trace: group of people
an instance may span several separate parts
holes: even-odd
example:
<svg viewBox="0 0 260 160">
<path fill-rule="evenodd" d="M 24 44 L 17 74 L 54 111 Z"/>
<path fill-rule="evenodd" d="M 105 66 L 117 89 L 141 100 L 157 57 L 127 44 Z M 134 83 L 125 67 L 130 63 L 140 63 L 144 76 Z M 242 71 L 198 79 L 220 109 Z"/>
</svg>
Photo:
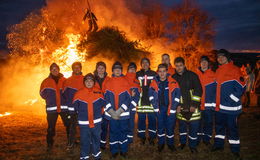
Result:
<svg viewBox="0 0 260 160">
<path fill-rule="evenodd" d="M 118 156 L 127 157 L 128 147 L 133 142 L 135 123 L 135 118 L 136 112 L 138 117 L 137 132 L 141 145 L 149 144 L 154 146 L 157 138 L 158 148 L 158 152 L 162 152 L 166 144 L 171 152 L 177 151 L 174 141 L 175 136 L 174 131 L 177 120 L 179 124 L 179 136 L 180 138 L 178 148 L 182 151 L 186 146 L 187 140 L 191 153 L 198 152 L 196 148 L 201 141 L 207 146 L 211 146 L 210 142 L 213 135 L 215 135 L 214 140 L 211 150 L 212 152 L 223 150 L 225 138 L 227 137 L 232 152 L 235 157 L 239 158 L 240 146 L 237 118 L 242 111 L 241 98 L 245 89 L 245 81 L 239 68 L 235 66 L 231 60 L 228 52 L 218 51 L 217 56 L 218 68 L 215 72 L 211 70 L 209 57 L 205 56 L 200 57 L 200 65 L 195 73 L 185 68 L 185 60 L 181 57 L 174 58 L 174 69 L 170 62 L 170 57 L 167 53 L 162 55 L 162 63 L 159 64 L 156 72 L 150 69 L 150 60 L 147 58 L 141 58 L 141 70 L 137 72 L 137 65 L 131 62 L 128 66 L 126 75 L 123 75 L 123 65 L 119 62 L 115 62 L 112 67 L 112 74 L 110 78 L 106 71 L 106 64 L 103 62 L 97 62 L 94 74 L 89 73 L 84 76 L 81 74 L 82 66 L 80 62 L 73 63 L 72 68 L 73 72 L 71 77 L 65 79 L 61 73 L 57 64 L 53 63 L 50 67 L 50 75 L 41 83 L 40 95 L 46 102 L 47 119 L 48 123 L 47 138 L 48 150 L 51 150 L 53 146 L 55 133 L 55 126 L 58 116 L 60 116 L 66 128 L 68 143 L 68 149 L 72 149 L 76 141 L 76 127 L 79 126 L 80 132 L 80 159 L 88 159 L 92 156 L 96 159 L 101 159 L 101 149 L 106 149 L 108 141 L 112 159 Z M 213 133 L 213 122 L 215 125 L 215 134 Z"/>
</svg>

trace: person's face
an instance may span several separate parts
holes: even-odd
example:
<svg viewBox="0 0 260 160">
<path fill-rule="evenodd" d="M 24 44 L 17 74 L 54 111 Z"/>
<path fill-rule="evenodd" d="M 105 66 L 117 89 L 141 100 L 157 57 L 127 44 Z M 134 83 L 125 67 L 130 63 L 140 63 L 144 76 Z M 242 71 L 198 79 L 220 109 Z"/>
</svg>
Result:
<svg viewBox="0 0 260 160">
<path fill-rule="evenodd" d="M 147 70 L 148 70 L 150 66 L 148 61 L 144 60 L 141 65 L 142 69 Z"/>
<path fill-rule="evenodd" d="M 166 79 L 167 75 L 167 69 L 165 68 L 159 68 L 158 73 L 158 74 L 161 80 L 162 79 Z"/>
<path fill-rule="evenodd" d="M 222 55 L 221 55 L 217 57 L 217 60 L 220 65 L 227 64 L 228 62 L 228 61 L 227 57 L 226 57 Z"/>
<path fill-rule="evenodd" d="M 97 67 L 97 70 L 98 74 L 104 74 L 106 70 L 105 67 L 100 65 L 100 66 Z"/>
<path fill-rule="evenodd" d="M 136 73 L 136 69 L 134 68 L 129 68 L 128 71 L 128 73 Z"/>
<path fill-rule="evenodd" d="M 201 69 L 203 70 L 207 70 L 209 68 L 209 64 L 208 61 L 204 60 L 200 62 Z"/>
<path fill-rule="evenodd" d="M 80 65 L 74 65 L 72 68 L 73 73 L 76 73 L 74 74 L 79 75 L 80 74 L 82 69 Z"/>
<path fill-rule="evenodd" d="M 94 81 L 90 79 L 86 79 L 88 80 L 84 80 L 86 81 L 84 82 L 86 87 L 88 88 L 92 88 L 94 85 Z"/>
<path fill-rule="evenodd" d="M 113 72 L 113 74 L 117 77 L 121 76 L 122 72 L 122 70 L 120 69 L 114 69 Z"/>
<path fill-rule="evenodd" d="M 164 63 L 168 65 L 170 64 L 170 57 L 166 55 L 162 56 L 162 63 Z"/>
<path fill-rule="evenodd" d="M 182 73 L 184 71 L 185 65 L 181 62 L 177 62 L 179 63 L 175 63 L 175 66 L 177 73 Z"/>
<path fill-rule="evenodd" d="M 59 74 L 59 68 L 54 66 L 53 68 L 52 66 L 51 73 L 53 76 L 58 76 Z"/>
</svg>

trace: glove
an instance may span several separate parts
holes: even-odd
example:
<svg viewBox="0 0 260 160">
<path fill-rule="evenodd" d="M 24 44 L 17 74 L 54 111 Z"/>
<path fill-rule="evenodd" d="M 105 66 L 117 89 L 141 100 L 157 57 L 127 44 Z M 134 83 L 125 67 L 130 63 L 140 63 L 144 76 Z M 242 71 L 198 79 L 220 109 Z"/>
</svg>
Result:
<svg viewBox="0 0 260 160">
<path fill-rule="evenodd" d="M 120 108 L 116 111 L 116 114 L 119 118 L 120 116 L 124 111 L 122 108 Z"/>
<path fill-rule="evenodd" d="M 116 112 L 111 108 L 108 112 L 114 120 L 118 120 L 119 118 L 119 116 L 117 116 Z"/>
</svg>

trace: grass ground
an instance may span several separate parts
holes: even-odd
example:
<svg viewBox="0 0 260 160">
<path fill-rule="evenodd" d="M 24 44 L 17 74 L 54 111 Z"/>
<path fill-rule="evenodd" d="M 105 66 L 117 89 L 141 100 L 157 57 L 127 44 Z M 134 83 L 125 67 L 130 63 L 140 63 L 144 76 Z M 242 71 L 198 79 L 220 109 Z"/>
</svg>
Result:
<svg viewBox="0 0 260 160">
<path fill-rule="evenodd" d="M 38 115 L 34 113 L 26 112 L 13 112 L 12 115 L 4 117 L 0 117 L 0 160 L 67 160 L 79 159 L 79 145 L 71 152 L 66 152 L 66 139 L 65 130 L 60 119 L 57 124 L 57 128 L 54 148 L 52 153 L 47 153 L 45 140 L 46 128 L 47 125 L 45 115 Z M 130 147 L 129 156 L 128 160 L 170 160 L 174 159 L 183 160 L 227 160 L 232 159 L 228 144 L 226 143 L 224 152 L 211 153 L 210 148 L 200 144 L 198 147 L 199 154 L 192 155 L 187 147 L 183 150 L 172 153 L 166 148 L 160 155 L 157 151 L 157 146 L 152 146 L 146 145 L 144 146 L 140 145 L 138 139 L 135 139 L 133 144 Z M 260 107 L 253 107 L 255 108 L 246 109 L 244 113 L 240 116 L 239 120 L 241 140 L 241 154 L 244 160 L 256 160 L 260 159 Z M 108 150 L 102 151 L 102 158 L 106 160 L 110 160 L 110 154 Z M 176 144 L 178 144 L 178 136 L 175 137 Z M 177 128 L 175 132 L 177 133 Z M 118 159 L 123 159 L 119 157 Z"/>
</svg>

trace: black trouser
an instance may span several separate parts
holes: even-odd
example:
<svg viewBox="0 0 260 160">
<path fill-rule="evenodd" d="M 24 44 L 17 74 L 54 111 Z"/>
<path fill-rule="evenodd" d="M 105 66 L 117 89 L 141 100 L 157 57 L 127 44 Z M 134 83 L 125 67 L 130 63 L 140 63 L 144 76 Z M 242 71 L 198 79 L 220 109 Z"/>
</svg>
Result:
<svg viewBox="0 0 260 160">
<path fill-rule="evenodd" d="M 250 92 L 247 91 L 245 94 L 247 95 L 245 95 L 246 97 L 245 102 L 246 100 L 245 104 L 245 107 L 249 107 L 250 105 Z"/>
<path fill-rule="evenodd" d="M 59 114 L 60 116 L 65 127 L 66 127 L 67 139 L 69 138 L 69 121 L 67 116 L 68 114 L 64 112 L 60 112 L 62 113 L 47 113 L 47 119 L 48 125 L 47 134 L 46 139 L 47 137 L 47 144 L 49 145 L 53 145 L 54 141 L 53 138 L 55 135 L 55 130 L 56 124 L 58 117 Z"/>
<path fill-rule="evenodd" d="M 69 145 L 73 145 L 75 143 L 76 137 L 76 128 L 78 123 L 77 122 L 77 114 L 70 114 L 69 125 Z"/>
</svg>

